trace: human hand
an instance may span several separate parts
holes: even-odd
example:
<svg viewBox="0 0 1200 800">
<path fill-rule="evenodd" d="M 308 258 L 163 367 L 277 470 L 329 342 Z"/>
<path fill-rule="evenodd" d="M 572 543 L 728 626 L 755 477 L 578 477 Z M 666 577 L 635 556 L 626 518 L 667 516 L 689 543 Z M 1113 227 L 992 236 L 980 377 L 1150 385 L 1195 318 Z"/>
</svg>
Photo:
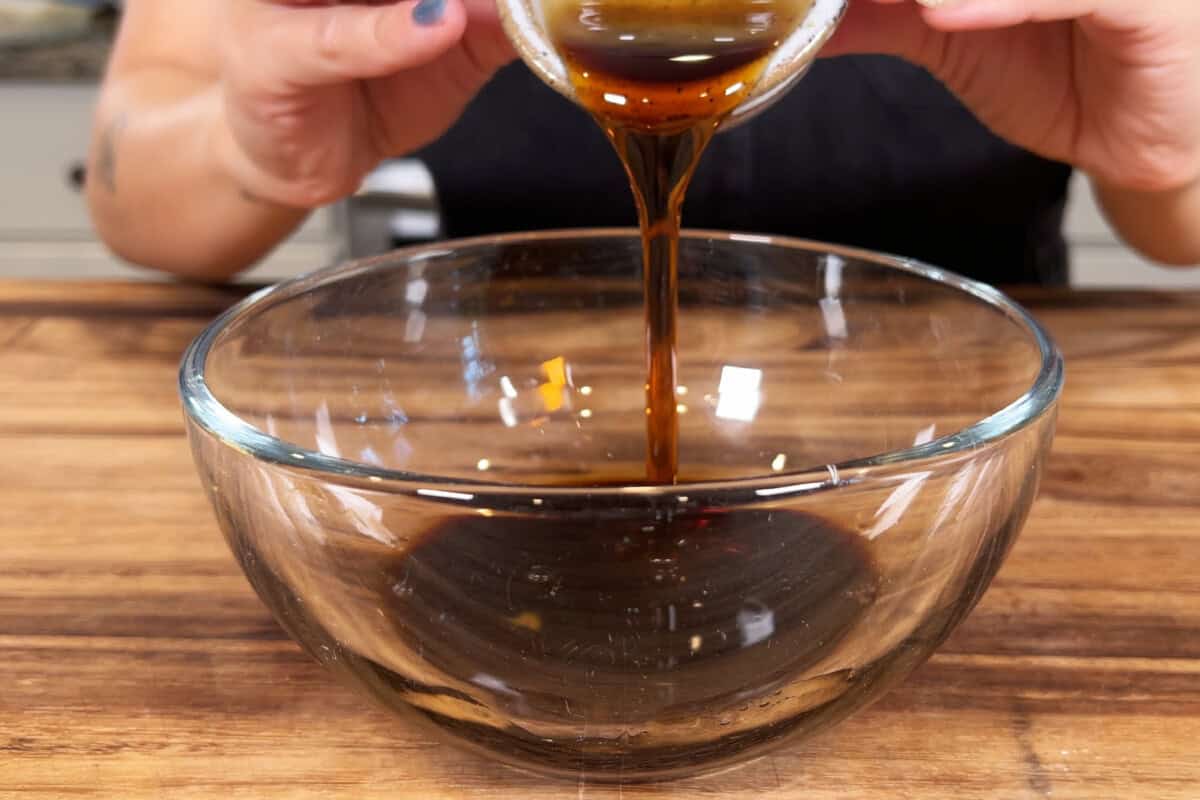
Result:
<svg viewBox="0 0 1200 800">
<path fill-rule="evenodd" d="M 927 0 L 924 6 L 908 0 L 852 0 L 848 16 L 826 52 L 831 55 L 856 52 L 884 53 L 901 56 L 926 68 L 945 83 L 995 134 L 1044 157 L 1067 162 L 1087 172 L 1099 186 L 1139 193 L 1175 193 L 1200 185 L 1200 3 L 1192 0 Z"/>
<path fill-rule="evenodd" d="M 412 0 L 347 4 L 322 0 L 222 0 L 225 6 L 222 36 L 221 86 L 225 113 L 213 140 L 218 162 L 231 174 L 248 196 L 286 206 L 310 208 L 329 203 L 356 190 L 364 176 L 383 159 L 409 153 L 443 133 L 492 74 L 515 55 L 500 27 L 493 0 Z"/>
</svg>

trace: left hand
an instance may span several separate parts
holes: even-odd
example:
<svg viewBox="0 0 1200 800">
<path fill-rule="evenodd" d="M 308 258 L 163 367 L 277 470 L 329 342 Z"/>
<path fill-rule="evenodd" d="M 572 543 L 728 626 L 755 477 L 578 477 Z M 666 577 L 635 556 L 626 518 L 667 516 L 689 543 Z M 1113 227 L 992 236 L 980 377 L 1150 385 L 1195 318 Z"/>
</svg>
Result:
<svg viewBox="0 0 1200 800">
<path fill-rule="evenodd" d="M 899 55 L 928 69 L 941 80 L 996 134 L 1039 155 L 1072 164 L 1088 173 L 1099 185 L 1132 192 L 1169 193 L 1200 185 L 1200 0 L 950 0 L 922 7 L 911 0 L 852 0 L 848 16 L 825 52 L 830 55 L 859 52 Z"/>
</svg>

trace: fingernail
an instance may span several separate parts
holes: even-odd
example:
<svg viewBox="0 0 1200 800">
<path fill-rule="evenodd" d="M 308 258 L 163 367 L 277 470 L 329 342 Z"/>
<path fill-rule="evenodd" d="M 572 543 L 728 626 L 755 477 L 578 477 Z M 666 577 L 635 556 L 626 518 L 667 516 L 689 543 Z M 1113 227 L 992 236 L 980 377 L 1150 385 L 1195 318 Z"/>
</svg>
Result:
<svg viewBox="0 0 1200 800">
<path fill-rule="evenodd" d="M 418 25 L 427 26 L 431 26 L 437 24 L 442 19 L 446 5 L 446 0 L 420 0 L 413 10 L 413 19 Z"/>
</svg>

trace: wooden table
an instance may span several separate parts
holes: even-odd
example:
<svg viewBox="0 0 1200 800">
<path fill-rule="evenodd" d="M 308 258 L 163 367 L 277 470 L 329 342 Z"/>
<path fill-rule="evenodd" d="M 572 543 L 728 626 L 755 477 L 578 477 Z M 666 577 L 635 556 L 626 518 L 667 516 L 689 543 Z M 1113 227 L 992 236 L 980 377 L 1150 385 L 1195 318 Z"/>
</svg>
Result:
<svg viewBox="0 0 1200 800">
<path fill-rule="evenodd" d="M 286 638 L 251 592 L 225 548 L 191 466 L 174 385 L 180 351 L 208 320 L 236 297 L 234 291 L 165 285 L 0 283 L 0 797 L 223 798 L 752 798 L 756 800 L 847 798 L 1130 798 L 1156 800 L 1200 798 L 1200 294 L 1019 293 L 1056 335 L 1068 358 L 1068 383 L 1056 446 L 1040 498 L 1018 546 L 980 607 L 938 655 L 878 705 L 821 738 L 725 776 L 656 787 L 602 787 L 539 781 L 433 743 L 336 685 Z"/>
</svg>

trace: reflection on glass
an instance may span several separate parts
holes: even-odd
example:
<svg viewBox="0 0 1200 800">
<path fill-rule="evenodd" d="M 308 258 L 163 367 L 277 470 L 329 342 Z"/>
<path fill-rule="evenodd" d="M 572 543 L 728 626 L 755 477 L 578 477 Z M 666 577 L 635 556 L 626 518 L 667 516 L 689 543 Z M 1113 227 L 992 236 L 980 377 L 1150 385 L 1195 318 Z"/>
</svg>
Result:
<svg viewBox="0 0 1200 800">
<path fill-rule="evenodd" d="M 881 503 L 875 514 L 875 522 L 865 534 L 869 539 L 875 539 L 892 528 L 903 519 L 906 513 L 917 497 L 924 483 L 928 480 L 932 473 L 928 471 L 916 472 L 906 479 Z"/>
<path fill-rule="evenodd" d="M 715 414 L 718 418 L 736 421 L 749 422 L 754 420 L 761 404 L 761 394 L 762 370 L 745 368 L 727 365 L 723 367 L 718 391 L 719 397 Z"/>
<path fill-rule="evenodd" d="M 775 633 L 775 616 L 772 610 L 756 600 L 748 599 L 747 607 L 737 613 L 737 624 L 741 637 L 742 647 L 749 647 L 769 639 Z"/>
</svg>

